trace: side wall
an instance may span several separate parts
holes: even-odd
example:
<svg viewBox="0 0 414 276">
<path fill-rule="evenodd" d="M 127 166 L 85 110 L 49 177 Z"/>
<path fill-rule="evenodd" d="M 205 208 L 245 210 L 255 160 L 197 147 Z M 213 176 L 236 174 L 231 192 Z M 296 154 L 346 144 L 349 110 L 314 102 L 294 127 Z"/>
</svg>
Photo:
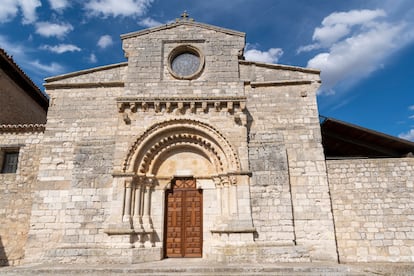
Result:
<svg viewBox="0 0 414 276">
<path fill-rule="evenodd" d="M 291 85 L 283 83 L 279 86 L 246 87 L 247 103 L 247 108 L 250 114 L 249 153 L 250 168 L 253 174 L 251 184 L 252 209 L 254 224 L 258 232 L 257 241 L 265 240 L 290 241 L 307 249 L 311 261 L 337 261 L 333 223 L 328 190 L 325 163 L 322 146 L 315 94 L 319 84 L 315 82 L 311 84 L 297 85 Z"/>
<path fill-rule="evenodd" d="M 414 158 L 397 159 L 332 160 L 327 161 L 328 174 L 331 193 L 340 261 L 345 262 L 410 262 L 414 260 Z"/>
<path fill-rule="evenodd" d="M 20 147 L 18 165 L 16 173 L 0 174 L 0 265 L 19 265 L 24 255 L 24 247 L 27 241 L 32 201 L 31 196 L 31 191 L 35 183 L 39 165 L 39 161 L 40 149 L 39 144 L 44 133 L 0 133 L 0 149 L 11 147 Z"/>
<path fill-rule="evenodd" d="M 32 123 L 43 124 L 46 122 L 46 111 L 42 109 L 35 100 L 34 100 L 5 74 L 4 71 L 0 70 L 0 99 L 1 97 L 0 106 L 0 124 L 28 124 Z"/>
</svg>

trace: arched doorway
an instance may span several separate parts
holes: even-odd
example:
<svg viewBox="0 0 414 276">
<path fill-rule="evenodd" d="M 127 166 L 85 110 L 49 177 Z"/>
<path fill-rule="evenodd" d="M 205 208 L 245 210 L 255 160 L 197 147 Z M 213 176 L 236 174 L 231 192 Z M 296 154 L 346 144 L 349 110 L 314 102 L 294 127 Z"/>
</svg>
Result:
<svg viewBox="0 0 414 276">
<path fill-rule="evenodd" d="M 220 242 L 233 233 L 242 234 L 252 230 L 251 214 L 246 202 L 248 198 L 248 175 L 242 170 L 238 154 L 227 138 L 218 130 L 205 122 L 187 119 L 173 119 L 155 124 L 138 137 L 129 149 L 120 173 L 114 179 L 115 194 L 114 211 L 109 221 L 111 228 L 108 233 L 136 235 L 135 239 L 131 238 L 135 249 L 147 252 L 160 252 L 163 257 L 208 257 L 215 249 L 214 244 Z M 244 204 L 239 210 L 239 201 Z"/>
</svg>

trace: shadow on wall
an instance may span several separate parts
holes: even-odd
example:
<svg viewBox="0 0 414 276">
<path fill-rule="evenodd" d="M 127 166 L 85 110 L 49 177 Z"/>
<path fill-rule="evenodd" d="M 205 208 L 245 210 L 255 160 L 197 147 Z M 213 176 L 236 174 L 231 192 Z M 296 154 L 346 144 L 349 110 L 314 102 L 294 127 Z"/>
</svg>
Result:
<svg viewBox="0 0 414 276">
<path fill-rule="evenodd" d="M 8 260 L 6 255 L 5 250 L 1 239 L 1 235 L 0 237 L 0 266 L 9 266 Z"/>
</svg>

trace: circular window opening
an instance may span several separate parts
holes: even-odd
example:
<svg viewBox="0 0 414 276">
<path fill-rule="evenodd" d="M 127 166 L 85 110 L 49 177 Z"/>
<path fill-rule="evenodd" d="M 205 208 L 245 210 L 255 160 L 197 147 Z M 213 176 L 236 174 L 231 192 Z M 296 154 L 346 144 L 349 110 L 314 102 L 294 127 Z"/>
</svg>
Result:
<svg viewBox="0 0 414 276">
<path fill-rule="evenodd" d="M 175 78 L 180 79 L 193 79 L 199 76 L 203 68 L 204 64 L 204 58 L 200 51 L 196 48 L 192 46 L 188 45 L 183 45 L 176 48 L 170 53 L 169 57 L 168 68 L 170 72 Z"/>
</svg>

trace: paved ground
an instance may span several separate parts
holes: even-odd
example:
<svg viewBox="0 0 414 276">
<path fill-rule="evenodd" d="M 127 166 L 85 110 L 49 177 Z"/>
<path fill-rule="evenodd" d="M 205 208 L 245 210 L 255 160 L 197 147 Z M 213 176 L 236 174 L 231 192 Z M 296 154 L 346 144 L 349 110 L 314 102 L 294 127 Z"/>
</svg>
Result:
<svg viewBox="0 0 414 276">
<path fill-rule="evenodd" d="M 309 263 L 257 264 L 224 264 L 207 262 L 199 259 L 167 259 L 162 261 L 139 264 L 127 265 L 111 264 L 98 265 L 92 264 L 48 264 L 26 265 L 15 267 L 4 267 L 0 268 L 0 275 L 11 275 L 15 276 L 34 275 L 100 275 L 104 276 L 109 275 L 190 275 L 271 275 L 366 275 L 372 276 L 385 275 L 414 275 L 414 263 L 393 263 L 385 264 L 381 263 L 357 264 L 345 264 Z"/>
</svg>

